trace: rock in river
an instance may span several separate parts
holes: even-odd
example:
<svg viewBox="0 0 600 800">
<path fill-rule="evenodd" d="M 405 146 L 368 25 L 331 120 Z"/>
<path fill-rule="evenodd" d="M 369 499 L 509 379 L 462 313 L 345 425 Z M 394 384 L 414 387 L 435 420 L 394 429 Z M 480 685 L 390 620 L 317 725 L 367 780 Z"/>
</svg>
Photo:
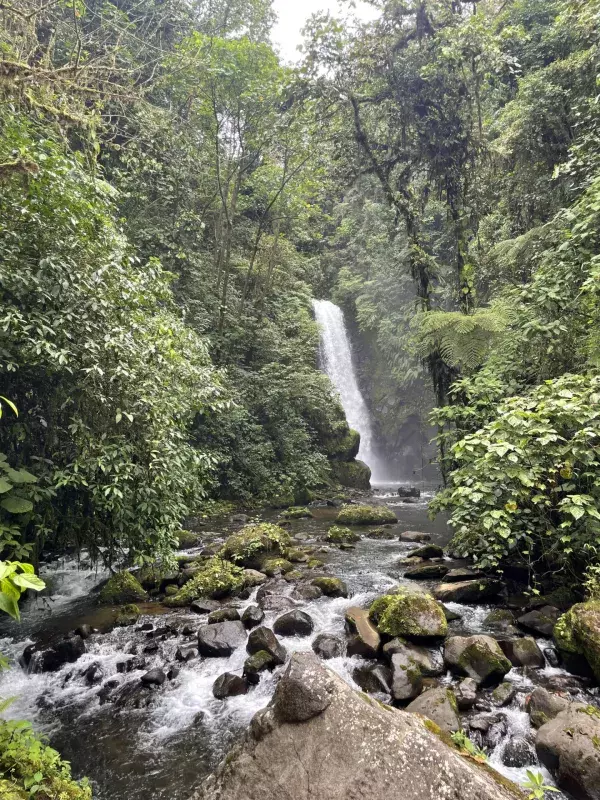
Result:
<svg viewBox="0 0 600 800">
<path fill-rule="evenodd" d="M 522 796 L 515 787 L 474 762 L 462 757 L 427 728 L 436 723 L 425 722 L 418 716 L 386 707 L 354 691 L 340 678 L 322 666 L 313 655 L 294 654 L 289 667 L 277 688 L 271 705 L 256 715 L 243 741 L 236 745 L 212 776 L 205 781 L 194 796 L 194 800 L 357 800 L 390 800 L 395 797 L 411 800 L 514 800 Z"/>
<path fill-rule="evenodd" d="M 406 711 L 419 714 L 435 722 L 444 732 L 451 733 L 458 731 L 461 728 L 456 697 L 451 689 L 444 687 L 438 687 L 426 691 L 414 700 L 407 706 Z"/>
<path fill-rule="evenodd" d="M 285 648 L 278 640 L 273 631 L 268 628 L 261 626 L 253 630 L 249 636 L 246 648 L 247 652 L 252 655 L 261 651 L 268 652 L 275 660 L 276 664 L 284 664 L 287 657 L 287 652 Z"/>
<path fill-rule="evenodd" d="M 198 632 L 198 648 L 200 655 L 211 657 L 228 657 L 240 646 L 246 641 L 246 630 L 243 624 L 239 621 L 227 621 L 210 625 L 203 625 Z"/>
<path fill-rule="evenodd" d="M 273 630 L 276 635 L 289 637 L 294 636 L 302 637 L 310 635 L 314 628 L 314 623 L 311 617 L 306 612 L 295 609 L 288 612 L 277 618 L 273 625 Z"/>
<path fill-rule="evenodd" d="M 242 615 L 241 620 L 245 627 L 249 629 L 253 628 L 261 624 L 265 616 L 264 611 L 257 605 L 249 605 L 244 611 Z"/>
<path fill-rule="evenodd" d="M 447 632 L 447 622 L 442 607 L 429 595 L 403 587 L 398 587 L 393 594 L 385 595 L 376 599 L 372 604 L 369 611 L 369 617 L 380 633 L 392 637 L 424 638 L 445 636 Z"/>
<path fill-rule="evenodd" d="M 228 697 L 242 695 L 248 693 L 248 684 L 245 679 L 233 673 L 227 672 L 219 676 L 214 683 L 212 691 L 215 698 L 220 699 L 224 699 Z"/>
<path fill-rule="evenodd" d="M 519 667 L 543 668 L 545 664 L 545 659 L 534 637 L 525 637 L 513 638 L 499 641 L 501 649 L 514 666 Z"/>
<path fill-rule="evenodd" d="M 23 654 L 23 663 L 28 667 L 31 672 L 52 672 L 57 671 L 63 666 L 68 663 L 75 663 L 86 651 L 86 644 L 80 636 L 70 636 L 56 642 L 52 647 L 39 650 L 31 646 L 26 649 Z"/>
<path fill-rule="evenodd" d="M 573 703 L 540 728 L 536 740 L 536 748 L 539 759 L 554 775 L 559 786 L 569 793 L 577 800 L 600 800 L 600 710 L 594 706 Z"/>
<path fill-rule="evenodd" d="M 502 582 L 497 580 L 485 578 L 484 579 L 472 580 L 441 584 L 434 589 L 433 593 L 436 598 L 443 602 L 470 603 L 472 604 L 481 603 L 498 595 L 503 587 Z"/>
<path fill-rule="evenodd" d="M 345 621 L 347 630 L 350 635 L 348 646 L 348 655 L 359 655 L 365 658 L 377 658 L 378 653 L 381 645 L 381 638 L 378 631 L 369 619 L 369 611 L 354 606 L 347 609 L 345 615 Z"/>
<path fill-rule="evenodd" d="M 333 634 L 327 633 L 322 633 L 316 637 L 312 644 L 312 648 L 316 655 L 325 660 L 342 656 L 345 649 L 344 642 L 342 638 Z"/>
<path fill-rule="evenodd" d="M 460 674 L 465 674 L 475 680 L 480 685 L 487 685 L 500 682 L 513 666 L 506 657 L 495 639 L 481 634 L 469 637 L 454 636 L 446 640 L 444 652 L 444 659 L 447 666 Z"/>
</svg>

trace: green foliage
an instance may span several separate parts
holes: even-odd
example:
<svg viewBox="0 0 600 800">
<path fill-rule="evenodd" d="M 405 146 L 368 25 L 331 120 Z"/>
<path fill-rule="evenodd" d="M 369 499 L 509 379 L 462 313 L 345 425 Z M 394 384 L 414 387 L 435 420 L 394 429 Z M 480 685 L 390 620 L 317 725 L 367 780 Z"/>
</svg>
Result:
<svg viewBox="0 0 600 800">
<path fill-rule="evenodd" d="M 47 798 L 47 800 L 91 800 L 92 796 L 91 788 L 86 780 L 78 781 L 73 780 L 69 763 L 61 759 L 59 753 L 44 743 L 41 738 L 36 736 L 27 722 L 9 721 L 0 721 L 0 791 L 17 800 L 24 798 Z"/>
<path fill-rule="evenodd" d="M 450 486 L 435 500 L 434 509 L 449 507 L 453 509 L 451 522 L 455 532 L 452 546 L 460 553 L 473 555 L 478 565 L 489 569 L 508 559 L 521 559 L 533 569 L 562 566 L 576 566 L 580 560 L 595 560 L 600 526 L 600 489 L 597 441 L 600 434 L 600 417 L 598 411 L 600 380 L 594 376 L 567 375 L 533 389 L 529 394 L 512 398 L 498 405 L 493 419 L 477 431 L 464 437 L 454 446 L 452 455 L 458 467 L 450 475 Z"/>
<path fill-rule="evenodd" d="M 334 525 L 327 530 L 326 541 L 337 544 L 346 543 L 352 543 L 360 540 L 361 538 L 360 534 L 354 532 L 345 526 Z"/>
<path fill-rule="evenodd" d="M 484 751 L 471 741 L 467 734 L 462 731 L 456 731 L 451 734 L 452 741 L 461 752 L 469 756 L 478 762 L 483 763 L 487 761 L 487 755 Z"/>
<path fill-rule="evenodd" d="M 587 598 L 600 601 L 600 564 L 593 564 L 588 566 L 585 574 L 584 587 Z"/>
<path fill-rule="evenodd" d="M 526 790 L 530 790 L 528 796 L 528 800 L 544 800 L 547 792 L 552 792 L 559 793 L 560 790 L 551 785 L 546 785 L 544 777 L 540 772 L 535 773 L 530 770 L 526 770 L 527 779 L 522 785 Z"/>
<path fill-rule="evenodd" d="M 0 561 L 0 610 L 8 614 L 15 619 L 20 619 L 18 602 L 22 594 L 27 590 L 40 591 L 45 588 L 45 583 L 35 573 L 34 568 L 30 563 Z"/>
<path fill-rule="evenodd" d="M 99 596 L 99 602 L 104 604 L 119 605 L 143 601 L 147 599 L 147 595 L 143 588 L 136 577 L 128 571 L 122 571 L 110 577 L 102 589 Z"/>
</svg>

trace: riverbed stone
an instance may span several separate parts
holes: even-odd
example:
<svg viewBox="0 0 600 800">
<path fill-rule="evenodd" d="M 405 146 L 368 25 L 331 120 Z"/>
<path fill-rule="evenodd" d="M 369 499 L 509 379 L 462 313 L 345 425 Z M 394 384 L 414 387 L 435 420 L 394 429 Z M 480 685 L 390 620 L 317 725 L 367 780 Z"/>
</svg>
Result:
<svg viewBox="0 0 600 800">
<path fill-rule="evenodd" d="M 338 525 L 333 525 L 328 531 L 325 537 L 326 541 L 333 544 L 345 544 L 357 542 L 361 540 L 361 536 L 347 527 Z"/>
<path fill-rule="evenodd" d="M 536 763 L 536 753 L 534 745 L 522 736 L 515 736 L 510 739 L 504 748 L 502 755 L 502 761 L 505 766 L 516 768 L 523 768 Z"/>
<path fill-rule="evenodd" d="M 192 800 L 358 800 L 389 800 L 396 795 L 404 800 L 512 800 L 524 797 L 515 786 L 471 760 L 463 758 L 455 749 L 445 744 L 436 725 L 415 715 L 392 709 L 352 689 L 339 677 L 314 661 L 309 677 L 286 675 L 279 683 L 272 705 L 256 715 L 245 738 L 235 746 L 213 775 L 206 779 Z"/>
<path fill-rule="evenodd" d="M 517 621 L 520 627 L 537 634 L 541 636 L 549 637 L 553 635 L 554 628 L 560 616 L 560 612 L 558 608 L 551 606 L 545 606 L 541 608 L 532 610 L 520 616 Z"/>
<path fill-rule="evenodd" d="M 301 584 L 303 585 L 296 586 L 293 591 L 291 596 L 294 600 L 310 602 L 313 600 L 317 599 L 323 595 L 322 591 L 318 586 L 314 586 L 310 584 Z M 319 562 L 319 567 L 323 566 L 322 562 Z M 309 560 L 309 568 L 311 563 Z"/>
<path fill-rule="evenodd" d="M 122 606 L 119 610 L 115 619 L 115 625 L 118 627 L 127 627 L 136 624 L 141 616 L 141 612 L 139 608 L 136 604 L 132 603 Z"/>
<path fill-rule="evenodd" d="M 482 577 L 482 573 L 469 567 L 461 567 L 452 569 L 444 576 L 444 583 L 463 582 L 469 580 L 477 579 Z"/>
<path fill-rule="evenodd" d="M 190 605 L 190 610 L 197 614 L 206 615 L 220 608 L 222 606 L 218 601 L 207 598 L 200 598 L 193 601 Z"/>
<path fill-rule="evenodd" d="M 319 657 L 326 660 L 343 656 L 345 649 L 345 644 L 342 638 L 333 634 L 327 633 L 322 633 L 316 637 L 312 644 L 313 652 Z"/>
<path fill-rule="evenodd" d="M 446 640 L 444 651 L 444 660 L 447 666 L 454 671 L 472 678 L 480 685 L 488 685 L 500 682 L 512 667 L 511 662 L 505 656 L 496 640 L 491 637 L 483 635 L 475 635 L 468 637 L 455 636 Z"/>
<path fill-rule="evenodd" d="M 416 549 L 409 552 L 412 557 L 418 557 L 424 559 L 442 558 L 444 554 L 443 548 L 435 544 L 426 544 Z"/>
<path fill-rule="evenodd" d="M 220 552 L 221 557 L 246 568 L 263 571 L 263 565 L 267 560 L 284 556 L 286 550 L 291 544 L 291 537 L 280 526 L 267 523 L 245 525 L 239 532 L 230 536 L 225 542 Z"/>
<path fill-rule="evenodd" d="M 354 680 L 363 691 L 372 694 L 391 694 L 392 674 L 391 670 L 387 667 L 381 664 L 372 664 L 374 665 L 362 666 L 355 668 L 352 674 Z"/>
<path fill-rule="evenodd" d="M 393 540 L 397 538 L 397 536 L 391 528 L 392 527 L 379 527 L 369 531 L 365 534 L 367 538 L 375 540 Z"/>
<path fill-rule="evenodd" d="M 321 576 L 313 579 L 310 583 L 320 589 L 324 595 L 332 597 L 348 597 L 348 588 L 344 581 L 335 577 Z"/>
<path fill-rule="evenodd" d="M 257 570 L 251 569 L 244 569 L 243 574 L 243 579 L 245 587 L 252 587 L 259 586 L 263 584 L 268 580 L 268 576 L 263 572 Z"/>
<path fill-rule="evenodd" d="M 141 683 L 145 686 L 162 686 L 166 680 L 166 675 L 160 668 L 155 668 L 142 675 L 140 679 Z"/>
<path fill-rule="evenodd" d="M 412 567 L 405 571 L 404 578 L 415 580 L 433 580 L 443 578 L 448 571 L 448 567 L 443 564 L 433 563 L 435 564 L 423 564 Z"/>
<path fill-rule="evenodd" d="M 484 602 L 497 596 L 502 589 L 504 584 L 500 581 L 495 579 L 483 578 L 484 579 L 471 580 L 452 583 L 442 583 L 433 590 L 434 597 L 443 602 L 452 602 L 470 604 L 476 604 Z"/>
<path fill-rule="evenodd" d="M 209 613 L 207 620 L 208 624 L 215 624 L 227 621 L 235 621 L 240 620 L 240 615 L 238 609 L 230 606 L 218 609 Z"/>
<path fill-rule="evenodd" d="M 560 617 L 554 629 L 554 639 L 563 657 L 583 656 L 589 665 L 597 680 L 600 681 L 600 600 L 591 600 L 584 603 L 576 604 L 567 612 Z"/>
<path fill-rule="evenodd" d="M 503 633 L 516 633 L 518 632 L 515 626 L 516 621 L 513 612 L 508 609 L 496 608 L 487 615 L 483 621 L 484 627 Z"/>
<path fill-rule="evenodd" d="M 380 633 L 392 637 L 425 638 L 446 636 L 447 630 L 447 620 L 441 607 L 430 595 L 403 587 L 398 587 L 393 593 L 377 598 L 372 604 L 369 610 L 369 617 Z"/>
<path fill-rule="evenodd" d="M 218 699 L 224 699 L 228 697 L 243 695 L 248 692 L 248 682 L 242 677 L 230 672 L 226 672 L 219 676 L 215 681 L 212 688 L 213 696 Z"/>
<path fill-rule="evenodd" d="M 302 637 L 310 635 L 314 629 L 314 622 L 310 615 L 303 611 L 295 609 L 284 614 L 276 619 L 273 625 L 273 629 L 274 633 L 280 636 L 293 636 Z"/>
<path fill-rule="evenodd" d="M 261 624 L 265 617 L 264 611 L 257 605 L 252 604 L 247 607 L 242 614 L 241 620 L 245 627 L 249 629 L 256 627 Z"/>
<path fill-rule="evenodd" d="M 406 707 L 406 711 L 419 714 L 429 719 L 438 725 L 441 730 L 447 733 L 457 732 L 461 727 L 456 697 L 450 688 L 438 687 L 426 691 L 414 700 Z"/>
<path fill-rule="evenodd" d="M 527 702 L 527 709 L 530 715 L 531 723 L 534 728 L 539 728 L 554 718 L 568 707 L 571 702 L 567 698 L 555 693 L 549 691 L 542 687 L 536 687 L 529 696 Z"/>
<path fill-rule="evenodd" d="M 600 800 L 600 712 L 598 708 L 577 703 L 572 703 L 554 718 L 543 725 L 538 731 L 536 739 L 536 749 L 539 759 L 554 775 L 560 788 L 572 794 L 576 800 Z"/>
<path fill-rule="evenodd" d="M 416 543 L 431 541 L 431 534 L 423 532 L 413 531 L 403 531 L 399 536 L 399 540 L 405 542 L 418 542 Z"/>
<path fill-rule="evenodd" d="M 243 674 L 248 683 L 252 685 L 257 685 L 260 681 L 261 673 L 268 671 L 273 671 L 279 664 L 278 660 L 270 653 L 264 650 L 260 650 L 250 656 L 244 661 Z"/>
<path fill-rule="evenodd" d="M 258 601 L 258 606 L 266 612 L 272 612 L 281 613 L 296 608 L 298 604 L 295 600 L 288 596 L 281 594 L 270 594 L 260 598 Z"/>
<path fill-rule="evenodd" d="M 505 681 L 495 688 L 492 693 L 492 701 L 495 706 L 501 707 L 509 705 L 516 696 L 517 692 L 516 687 L 512 683 Z"/>
<path fill-rule="evenodd" d="M 346 628 L 349 634 L 348 647 L 347 651 L 349 655 L 357 655 L 367 658 L 377 658 L 381 644 L 381 637 L 375 625 L 370 621 L 368 610 L 354 606 L 347 609 L 345 615 L 345 620 Z"/>
<path fill-rule="evenodd" d="M 391 660 L 392 656 L 398 653 L 403 654 L 406 659 L 418 667 L 423 677 L 429 678 L 434 677 L 438 677 L 444 674 L 444 664 L 441 652 L 438 650 L 425 647 L 405 640 L 401 638 L 395 638 L 383 646 L 383 654 L 386 659 Z"/>
<path fill-rule="evenodd" d="M 421 692 L 423 688 L 423 677 L 419 667 L 406 653 L 400 652 L 392 655 L 390 659 L 390 663 L 392 674 L 391 694 L 395 701 L 403 702 L 411 700 L 417 697 Z"/>
<path fill-rule="evenodd" d="M 277 664 L 284 664 L 287 658 L 287 651 L 277 638 L 272 630 L 264 626 L 261 626 L 251 631 L 247 641 L 246 650 L 251 655 L 260 651 L 265 651 L 271 654 Z"/>
<path fill-rule="evenodd" d="M 544 656 L 537 643 L 533 637 L 528 636 L 524 637 L 513 638 L 499 641 L 501 649 L 514 666 L 519 667 L 542 668 L 545 664 Z"/>
<path fill-rule="evenodd" d="M 471 678 L 464 678 L 455 690 L 455 696 L 459 710 L 464 711 L 471 709 L 474 705 L 477 699 L 477 695 L 478 685 L 476 681 Z"/>
<path fill-rule="evenodd" d="M 241 621 L 226 621 L 224 622 L 201 626 L 198 632 L 198 648 L 200 655 L 207 657 L 228 657 L 239 647 L 246 641 L 246 630 Z"/>
<path fill-rule="evenodd" d="M 379 525 L 387 523 L 396 523 L 397 519 L 396 514 L 388 507 L 381 505 L 376 506 L 366 505 L 344 505 L 337 516 L 336 522 L 341 525 Z"/>
<path fill-rule="evenodd" d="M 123 605 L 140 602 L 147 600 L 148 595 L 134 575 L 127 571 L 122 571 L 111 576 L 102 588 L 98 598 L 100 603 L 108 605 Z"/>
<path fill-rule="evenodd" d="M 75 663 L 86 651 L 85 641 L 79 636 L 68 636 L 58 641 L 49 648 L 37 649 L 35 645 L 26 649 L 23 655 L 23 659 L 31 672 L 56 672 L 68 663 Z"/>
</svg>

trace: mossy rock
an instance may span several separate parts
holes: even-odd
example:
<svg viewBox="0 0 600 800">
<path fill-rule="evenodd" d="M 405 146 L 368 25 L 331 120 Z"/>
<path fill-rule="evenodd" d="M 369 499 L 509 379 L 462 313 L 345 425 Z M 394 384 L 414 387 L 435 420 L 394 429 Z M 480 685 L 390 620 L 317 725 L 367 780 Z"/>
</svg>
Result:
<svg viewBox="0 0 600 800">
<path fill-rule="evenodd" d="M 115 623 L 118 627 L 123 627 L 135 624 L 139 619 L 141 615 L 141 612 L 139 608 L 136 604 L 128 604 L 121 607 L 116 618 Z"/>
<path fill-rule="evenodd" d="M 178 576 L 178 572 L 167 569 L 165 566 L 157 563 L 149 566 L 143 567 L 137 572 L 135 576 L 145 590 L 149 591 L 162 588 L 165 583 L 173 583 L 177 582 Z"/>
<path fill-rule="evenodd" d="M 183 607 L 191 604 L 194 599 L 205 598 L 220 599 L 240 591 L 244 585 L 244 570 L 218 557 L 213 557 L 207 561 L 189 581 L 174 596 L 165 598 L 164 604 L 170 607 Z"/>
<path fill-rule="evenodd" d="M 99 594 L 99 601 L 101 604 L 114 605 L 125 605 L 129 603 L 142 602 L 147 600 L 147 594 L 135 576 L 127 571 L 121 571 L 112 576 L 106 583 Z"/>
<path fill-rule="evenodd" d="M 559 649 L 564 653 L 584 656 L 598 681 L 600 681 L 600 600 L 591 600 L 584 603 L 580 603 L 575 605 L 560 617 L 554 629 L 554 638 Z"/>
<path fill-rule="evenodd" d="M 394 594 L 385 595 L 375 600 L 372 604 L 369 611 L 369 617 L 380 633 L 392 637 L 414 637 L 419 638 L 442 637 L 447 634 L 447 621 L 442 607 L 430 595 L 399 587 Z"/>
<path fill-rule="evenodd" d="M 284 579 L 289 583 L 300 581 L 304 576 L 302 572 L 296 569 L 294 569 L 285 573 L 284 574 Z"/>
<path fill-rule="evenodd" d="M 332 461 L 349 462 L 356 458 L 360 447 L 360 434 L 356 431 L 347 427 L 344 432 L 335 438 L 331 438 L 325 443 L 324 448 L 327 455 Z"/>
<path fill-rule="evenodd" d="M 307 563 L 307 568 L 311 570 L 318 569 L 324 566 L 324 562 L 316 558 L 311 558 Z"/>
<path fill-rule="evenodd" d="M 320 589 L 324 595 L 332 597 L 348 597 L 348 590 L 346 584 L 340 579 L 335 577 L 319 576 L 311 581 L 312 585 Z"/>
<path fill-rule="evenodd" d="M 286 519 L 293 520 L 293 519 L 312 518 L 313 516 L 312 512 L 308 508 L 304 507 L 292 507 L 283 512 L 282 516 Z"/>
<path fill-rule="evenodd" d="M 292 571 L 294 568 L 293 564 L 285 558 L 272 558 L 266 560 L 263 564 L 262 571 L 269 577 L 274 577 L 281 574 L 285 574 Z"/>
<path fill-rule="evenodd" d="M 383 527 L 379 527 L 369 531 L 366 535 L 367 538 L 375 540 L 395 540 L 397 537 L 395 533 L 389 528 Z"/>
<path fill-rule="evenodd" d="M 348 543 L 358 542 L 361 538 L 360 534 L 354 532 L 347 527 L 337 525 L 333 525 L 329 530 L 325 538 L 326 541 L 337 544 Z"/>
<path fill-rule="evenodd" d="M 336 522 L 345 525 L 380 525 L 397 522 L 396 516 L 392 510 L 384 506 L 352 505 L 344 505 L 339 513 Z"/>
<path fill-rule="evenodd" d="M 331 474 L 334 481 L 342 486 L 349 488 L 369 490 L 370 488 L 371 471 L 369 467 L 361 461 L 351 461 L 347 462 L 335 461 L 331 465 Z"/>
<path fill-rule="evenodd" d="M 286 553 L 287 560 L 296 563 L 304 563 L 308 561 L 308 556 L 306 552 L 298 548 L 289 548 Z"/>
<path fill-rule="evenodd" d="M 176 544 L 178 550 L 187 550 L 199 546 L 202 542 L 201 535 L 187 530 L 181 530 L 176 535 Z"/>
<path fill-rule="evenodd" d="M 244 526 L 239 532 L 234 534 L 227 539 L 219 554 L 221 558 L 226 559 L 241 566 L 261 570 L 264 561 L 270 558 L 278 556 L 285 556 L 287 548 L 291 545 L 290 536 L 281 527 L 268 523 L 262 523 Z"/>
<path fill-rule="evenodd" d="M 165 587 L 165 595 L 168 597 L 172 597 L 178 594 L 179 590 L 179 587 L 175 585 L 171 584 Z"/>
</svg>

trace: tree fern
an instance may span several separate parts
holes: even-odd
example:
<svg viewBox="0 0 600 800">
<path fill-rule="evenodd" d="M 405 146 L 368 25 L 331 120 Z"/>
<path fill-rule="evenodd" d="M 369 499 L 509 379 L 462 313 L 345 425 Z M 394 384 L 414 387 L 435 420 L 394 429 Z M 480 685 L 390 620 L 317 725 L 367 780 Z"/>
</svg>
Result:
<svg viewBox="0 0 600 800">
<path fill-rule="evenodd" d="M 477 310 L 472 314 L 464 314 L 460 312 L 431 311 L 419 313 L 414 321 L 415 334 L 414 341 L 419 355 L 428 356 L 437 351 L 448 365 L 466 371 L 471 371 L 483 362 L 489 350 L 491 344 L 495 341 L 506 331 L 512 316 L 511 310 L 505 305 L 497 304 L 491 307 Z"/>
</svg>

